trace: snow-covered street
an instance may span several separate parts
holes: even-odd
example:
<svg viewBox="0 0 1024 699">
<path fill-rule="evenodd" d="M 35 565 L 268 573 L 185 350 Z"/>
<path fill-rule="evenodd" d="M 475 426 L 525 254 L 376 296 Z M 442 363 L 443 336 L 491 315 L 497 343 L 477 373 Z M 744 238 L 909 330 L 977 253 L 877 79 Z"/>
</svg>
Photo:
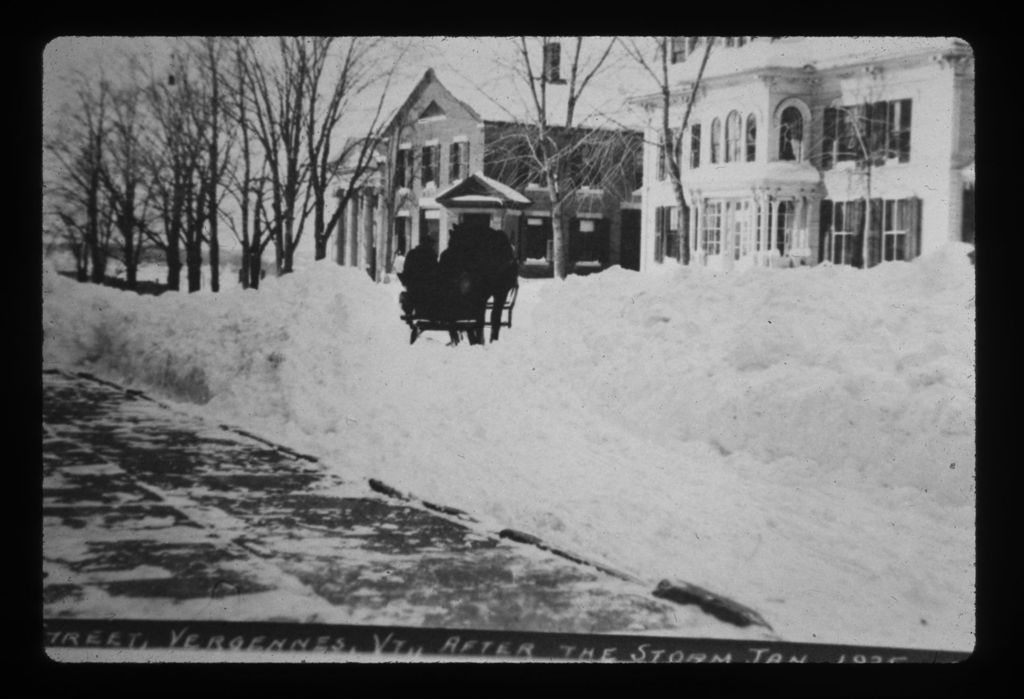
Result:
<svg viewBox="0 0 1024 699">
<path fill-rule="evenodd" d="M 334 465 L 341 479 L 379 478 L 404 491 L 469 512 L 489 529 L 519 528 L 648 580 L 683 579 L 757 608 L 783 640 L 969 651 L 974 645 L 974 272 L 965 245 L 953 245 L 909 263 L 887 263 L 865 270 L 824 265 L 788 270 L 753 269 L 724 274 L 672 265 L 647 275 L 616 269 L 563 281 L 523 280 L 512 326 L 495 345 L 446 347 L 444 334 L 429 334 L 412 346 L 398 313 L 398 283 L 376 284 L 356 269 L 306 261 L 294 274 L 266 281 L 261 289 L 146 296 L 68 281 L 47 264 L 43 271 L 44 365 L 85 371 L 141 389 L 201 416 L 242 427 Z"/>
</svg>

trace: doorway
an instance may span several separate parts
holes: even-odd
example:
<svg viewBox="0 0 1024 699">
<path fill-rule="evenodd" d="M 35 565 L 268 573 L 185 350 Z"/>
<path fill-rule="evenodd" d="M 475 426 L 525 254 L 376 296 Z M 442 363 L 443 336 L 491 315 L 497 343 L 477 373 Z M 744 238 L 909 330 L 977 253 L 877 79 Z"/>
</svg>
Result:
<svg viewBox="0 0 1024 699">
<path fill-rule="evenodd" d="M 641 215 L 640 210 L 632 209 L 622 209 L 621 214 L 620 251 L 620 264 L 622 268 L 640 271 L 640 249 Z"/>
</svg>

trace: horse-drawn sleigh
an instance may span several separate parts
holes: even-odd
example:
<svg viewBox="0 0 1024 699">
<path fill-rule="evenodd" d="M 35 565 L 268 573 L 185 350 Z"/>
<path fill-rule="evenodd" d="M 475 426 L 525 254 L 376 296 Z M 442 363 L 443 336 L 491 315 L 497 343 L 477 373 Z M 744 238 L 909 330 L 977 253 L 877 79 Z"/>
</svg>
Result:
<svg viewBox="0 0 1024 699">
<path fill-rule="evenodd" d="M 452 344 L 457 344 L 463 332 L 467 335 L 471 344 L 484 344 L 484 326 L 490 318 L 490 342 L 498 339 L 501 327 L 511 328 L 513 311 L 518 293 L 518 263 L 507 235 L 488 226 L 474 226 L 466 224 L 457 226 L 451 231 L 448 247 L 437 262 L 432 240 L 428 238 L 408 255 L 398 276 L 407 289 L 400 296 L 402 311 L 401 319 L 411 328 L 410 345 L 425 331 L 448 331 Z"/>
</svg>

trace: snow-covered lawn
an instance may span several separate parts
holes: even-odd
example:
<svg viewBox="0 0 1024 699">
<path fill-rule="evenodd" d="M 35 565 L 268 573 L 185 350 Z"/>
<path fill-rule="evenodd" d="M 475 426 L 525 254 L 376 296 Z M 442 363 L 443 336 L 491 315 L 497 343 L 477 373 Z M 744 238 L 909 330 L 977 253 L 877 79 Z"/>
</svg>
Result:
<svg viewBox="0 0 1024 699">
<path fill-rule="evenodd" d="M 889 263 L 867 270 L 825 266 L 787 270 L 754 269 L 726 274 L 672 266 L 646 276 L 616 268 L 564 281 L 523 280 L 512 328 L 491 346 L 445 348 L 446 336 L 432 332 L 410 347 L 407 328 L 398 320 L 398 284 L 373 284 L 365 273 L 323 261 L 280 279 L 267 278 L 261 290 L 143 296 L 69 281 L 43 268 L 44 361 L 49 365 L 83 369 L 181 402 L 196 412 L 236 424 L 318 456 L 349 479 L 376 477 L 400 489 L 471 512 L 488 526 L 522 529 L 650 580 L 676 578 L 704 586 L 759 610 L 784 640 L 971 650 L 974 642 L 974 270 L 960 244 L 909 263 Z"/>
</svg>

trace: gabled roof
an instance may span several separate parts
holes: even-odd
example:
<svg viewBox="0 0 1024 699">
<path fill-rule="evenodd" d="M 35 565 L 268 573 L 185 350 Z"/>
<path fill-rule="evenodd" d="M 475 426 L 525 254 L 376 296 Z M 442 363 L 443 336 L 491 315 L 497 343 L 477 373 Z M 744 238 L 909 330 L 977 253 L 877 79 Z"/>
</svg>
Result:
<svg viewBox="0 0 1024 699">
<path fill-rule="evenodd" d="M 437 203 L 448 208 L 485 207 L 524 209 L 530 205 L 530 200 L 512 188 L 494 179 L 487 177 L 481 172 L 476 172 L 457 183 L 450 186 L 435 196 Z"/>
<path fill-rule="evenodd" d="M 452 100 L 460 104 L 478 121 L 482 121 L 480 115 L 470 106 L 451 93 L 437 77 L 433 68 L 428 68 L 420 79 L 412 89 L 403 103 L 393 112 L 388 124 L 387 131 L 391 130 L 399 124 L 402 117 L 409 112 L 429 85 L 434 84 Z M 398 90 L 402 86 L 398 84 L 395 88 L 396 94 L 402 94 Z"/>
</svg>

